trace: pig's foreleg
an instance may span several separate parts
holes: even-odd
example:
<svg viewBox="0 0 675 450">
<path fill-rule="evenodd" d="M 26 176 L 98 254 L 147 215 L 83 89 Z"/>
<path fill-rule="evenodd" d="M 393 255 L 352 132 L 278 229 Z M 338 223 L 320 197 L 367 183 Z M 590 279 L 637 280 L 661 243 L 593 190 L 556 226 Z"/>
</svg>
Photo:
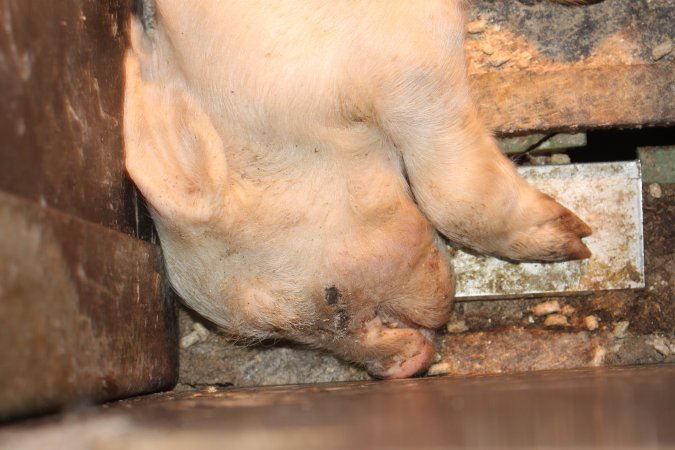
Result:
<svg viewBox="0 0 675 450">
<path fill-rule="evenodd" d="M 467 79 L 463 66 L 462 39 L 446 40 L 443 47 L 433 44 L 423 49 L 428 52 L 400 72 L 407 80 L 398 80 L 391 90 L 390 103 L 382 102 L 382 123 L 401 151 L 411 187 L 420 208 L 437 229 L 452 241 L 478 251 L 514 260 L 556 261 L 587 258 L 591 254 L 580 239 L 591 234 L 590 228 L 575 215 L 550 197 L 539 192 L 520 178 L 511 162 L 502 154 L 495 140 L 482 124 L 470 99 Z"/>
<path fill-rule="evenodd" d="M 426 148 L 412 148 L 403 155 L 413 191 L 420 207 L 435 226 L 452 241 L 479 251 L 515 260 L 555 261 L 586 258 L 591 254 L 580 239 L 591 234 L 589 227 L 571 212 L 550 197 L 537 191 L 518 176 L 511 162 L 503 156 L 494 140 L 484 129 L 470 110 L 459 113 L 465 117 L 456 119 L 460 124 L 450 124 L 436 136 L 430 136 Z"/>
</svg>

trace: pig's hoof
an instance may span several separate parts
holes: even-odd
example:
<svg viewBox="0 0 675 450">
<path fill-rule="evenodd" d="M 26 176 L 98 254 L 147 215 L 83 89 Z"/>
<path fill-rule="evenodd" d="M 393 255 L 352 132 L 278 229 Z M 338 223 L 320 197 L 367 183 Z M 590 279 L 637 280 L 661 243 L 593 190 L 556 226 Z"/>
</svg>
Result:
<svg viewBox="0 0 675 450">
<path fill-rule="evenodd" d="M 528 227 L 518 230 L 513 241 L 509 245 L 508 257 L 517 260 L 544 261 L 563 261 L 589 258 L 592 254 L 581 239 L 592 234 L 591 228 L 573 213 L 566 208 L 554 201 L 551 197 L 542 194 L 547 213 L 543 219 L 536 220 Z"/>
<path fill-rule="evenodd" d="M 367 353 L 372 359 L 366 363 L 366 368 L 370 374 L 376 377 L 386 379 L 408 378 L 426 370 L 431 364 L 435 355 L 435 346 L 431 339 L 424 335 L 433 336 L 433 332 L 425 329 L 419 330 L 411 328 L 390 328 L 391 324 L 383 324 L 381 318 L 377 317 L 364 324 L 364 343 Z"/>
</svg>

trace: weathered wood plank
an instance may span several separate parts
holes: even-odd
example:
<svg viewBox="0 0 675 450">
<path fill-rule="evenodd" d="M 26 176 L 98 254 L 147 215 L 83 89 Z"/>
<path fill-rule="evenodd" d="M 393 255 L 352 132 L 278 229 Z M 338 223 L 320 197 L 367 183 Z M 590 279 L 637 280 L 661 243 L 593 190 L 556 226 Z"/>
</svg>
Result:
<svg viewBox="0 0 675 450">
<path fill-rule="evenodd" d="M 75 402 L 103 401 L 171 388 L 177 379 L 177 328 L 175 302 L 161 282 L 157 268 L 162 265 L 158 247 L 120 233 L 4 193 L 0 193 L 0 381 L 0 419 L 47 411 Z"/>
<path fill-rule="evenodd" d="M 472 76 L 472 91 L 485 123 L 499 134 L 508 134 L 532 132 L 544 130 L 567 131 L 580 129 L 618 127 L 638 127 L 648 125 L 675 125 L 675 63 L 664 63 L 629 66 L 607 66 L 591 68 L 573 67 L 564 70 L 548 72 L 528 71 L 497 72 Z"/>
<path fill-rule="evenodd" d="M 132 0 L 83 1 L 75 0 L 0 0 L 0 15 L 3 25 L 0 29 L 0 137 L 0 189 L 14 193 L 96 223 L 130 234 L 135 233 L 134 189 L 125 176 L 122 154 L 123 55 L 127 46 L 126 29 Z"/>
<path fill-rule="evenodd" d="M 460 449 L 507 449 L 674 448 L 673 406 L 675 399 L 675 367 L 663 367 L 531 373 L 497 377 L 454 377 L 289 387 L 285 386 L 249 389 L 218 389 L 212 386 L 206 390 L 164 394 L 134 399 L 66 421 L 55 418 L 44 421 L 12 426 L 0 431 L 0 445 L 16 450 L 43 448 L 47 442 L 50 449 L 94 448 L 98 450 L 142 450 L 156 448 L 171 450 L 190 448 L 213 450 L 224 448 L 296 450 L 393 449 L 405 450 Z"/>
</svg>

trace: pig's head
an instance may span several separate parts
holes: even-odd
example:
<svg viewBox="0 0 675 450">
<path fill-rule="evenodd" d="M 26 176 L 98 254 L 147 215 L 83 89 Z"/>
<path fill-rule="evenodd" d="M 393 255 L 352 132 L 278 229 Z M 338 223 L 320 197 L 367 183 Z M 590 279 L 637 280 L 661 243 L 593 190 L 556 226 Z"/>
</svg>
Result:
<svg viewBox="0 0 675 450">
<path fill-rule="evenodd" d="M 427 369 L 435 354 L 434 331 L 448 321 L 455 286 L 446 248 L 437 230 L 469 247 L 515 259 L 564 259 L 580 255 L 581 221 L 551 199 L 545 199 L 520 179 L 477 120 L 468 98 L 461 51 L 462 20 L 458 2 L 428 2 L 428 6 L 384 15 L 376 4 L 359 5 L 361 12 L 328 3 L 316 9 L 298 0 L 271 6 L 266 3 L 205 0 L 187 8 L 178 0 L 160 0 L 151 27 L 144 31 L 138 20 L 131 20 L 131 47 L 126 58 L 125 137 L 126 169 L 147 201 L 158 230 L 171 283 L 189 306 L 238 337 L 251 339 L 284 338 L 326 349 L 364 366 L 373 375 L 386 378 L 407 377 Z M 444 36 L 429 35 L 428 18 L 441 21 L 435 30 Z M 371 37 L 369 45 L 352 34 Z M 402 36 L 400 23 L 409 24 Z"/>
</svg>

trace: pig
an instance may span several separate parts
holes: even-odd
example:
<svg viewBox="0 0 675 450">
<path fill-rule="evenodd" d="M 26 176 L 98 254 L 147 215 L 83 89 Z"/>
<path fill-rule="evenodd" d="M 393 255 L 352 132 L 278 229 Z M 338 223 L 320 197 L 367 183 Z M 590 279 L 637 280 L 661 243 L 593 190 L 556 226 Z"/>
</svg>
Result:
<svg viewBox="0 0 675 450">
<path fill-rule="evenodd" d="M 590 257 L 582 239 L 592 232 L 577 216 L 521 179 L 480 119 L 470 97 L 463 51 L 464 7 L 461 0 L 391 1 L 267 0 L 144 1 L 130 23 L 130 45 L 125 61 L 124 137 L 126 170 L 147 203 L 159 236 L 170 283 L 187 305 L 232 335 L 251 343 L 268 338 L 288 340 L 327 350 L 381 378 L 406 378 L 424 372 L 435 358 L 435 330 L 447 323 L 453 307 L 454 277 L 445 240 L 473 251 L 515 261 L 558 261 Z"/>
</svg>

